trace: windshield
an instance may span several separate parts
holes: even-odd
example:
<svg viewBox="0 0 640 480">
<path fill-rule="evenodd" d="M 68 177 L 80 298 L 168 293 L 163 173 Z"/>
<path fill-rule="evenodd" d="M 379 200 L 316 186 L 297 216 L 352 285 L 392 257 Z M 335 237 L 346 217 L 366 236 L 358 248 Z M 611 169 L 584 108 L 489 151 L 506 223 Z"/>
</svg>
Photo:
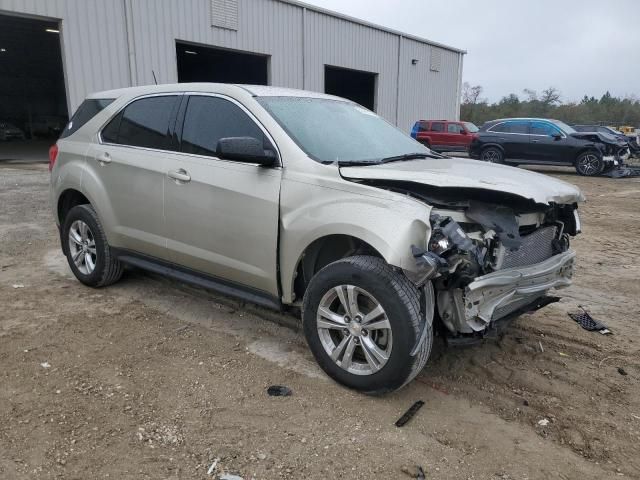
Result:
<svg viewBox="0 0 640 480">
<path fill-rule="evenodd" d="M 463 122 L 466 128 L 470 133 L 474 133 L 479 131 L 479 128 L 474 124 L 470 122 Z"/>
<path fill-rule="evenodd" d="M 572 127 L 561 121 L 557 120 L 551 120 L 552 124 L 553 123 L 561 129 L 564 133 L 569 134 L 576 133 L 576 130 Z"/>
<path fill-rule="evenodd" d="M 328 99 L 293 97 L 259 97 L 258 100 L 305 153 L 314 160 L 322 162 L 358 163 L 379 161 L 385 158 L 417 153 L 431 155 L 431 151 L 372 112 L 358 105 L 343 101 Z"/>
</svg>

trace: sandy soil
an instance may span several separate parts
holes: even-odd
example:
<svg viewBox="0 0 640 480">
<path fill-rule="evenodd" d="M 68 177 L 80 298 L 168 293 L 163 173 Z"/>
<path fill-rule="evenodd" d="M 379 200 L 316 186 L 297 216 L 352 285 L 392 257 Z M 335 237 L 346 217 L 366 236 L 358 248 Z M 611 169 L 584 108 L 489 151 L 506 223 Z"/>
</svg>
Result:
<svg viewBox="0 0 640 480">
<path fill-rule="evenodd" d="M 586 179 L 558 170 L 546 172 L 580 185 L 589 200 L 581 209 L 585 233 L 573 242 L 580 259 L 574 285 L 563 292 L 563 301 L 515 321 L 503 338 L 467 348 L 437 348 L 425 370 L 404 390 L 379 399 L 353 393 L 328 380 L 313 362 L 294 318 L 276 314 L 131 270 L 119 284 L 95 291 L 74 281 L 58 247 L 55 227 L 47 206 L 48 173 L 44 165 L 0 165 L 0 479 L 55 478 L 85 479 L 102 478 L 205 479 L 232 472 L 246 479 L 411 478 L 404 471 L 420 464 L 429 479 L 567 479 L 640 478 L 640 265 L 640 179 Z M 609 337 L 583 330 L 566 315 L 583 304 L 615 333 Z M 419 398 L 426 405 L 406 427 L 396 428 L 393 422 Z M 292 397 L 268 397 L 265 389 L 272 384 L 289 385 Z M 217 458 L 217 465 L 210 476 L 206 472 Z"/>
</svg>

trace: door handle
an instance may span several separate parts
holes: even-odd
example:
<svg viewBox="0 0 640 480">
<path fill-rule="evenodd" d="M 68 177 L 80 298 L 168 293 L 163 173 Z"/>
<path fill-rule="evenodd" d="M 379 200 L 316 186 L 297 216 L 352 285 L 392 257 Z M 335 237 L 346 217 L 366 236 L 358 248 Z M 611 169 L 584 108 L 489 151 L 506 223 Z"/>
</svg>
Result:
<svg viewBox="0 0 640 480">
<path fill-rule="evenodd" d="M 535 139 L 532 139 L 531 142 L 534 143 L 539 143 L 539 140 Z"/>
<path fill-rule="evenodd" d="M 180 182 L 185 183 L 190 182 L 191 178 L 187 171 L 183 169 L 178 169 L 180 170 L 174 171 L 173 170 L 168 172 L 168 176 L 173 179 L 180 183 Z"/>
<path fill-rule="evenodd" d="M 105 152 L 106 153 L 100 154 L 95 158 L 103 166 L 112 162 L 112 160 L 110 154 Z"/>
</svg>

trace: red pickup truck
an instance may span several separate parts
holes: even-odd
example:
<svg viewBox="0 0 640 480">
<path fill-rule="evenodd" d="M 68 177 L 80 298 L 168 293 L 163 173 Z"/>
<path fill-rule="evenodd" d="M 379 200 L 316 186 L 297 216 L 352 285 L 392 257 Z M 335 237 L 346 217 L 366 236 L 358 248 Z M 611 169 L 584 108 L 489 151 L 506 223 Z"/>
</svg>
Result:
<svg viewBox="0 0 640 480">
<path fill-rule="evenodd" d="M 478 127 L 471 122 L 440 120 L 420 120 L 415 123 L 411 132 L 412 137 L 432 150 L 441 152 L 448 151 L 468 151 L 470 143 L 477 135 Z"/>
</svg>

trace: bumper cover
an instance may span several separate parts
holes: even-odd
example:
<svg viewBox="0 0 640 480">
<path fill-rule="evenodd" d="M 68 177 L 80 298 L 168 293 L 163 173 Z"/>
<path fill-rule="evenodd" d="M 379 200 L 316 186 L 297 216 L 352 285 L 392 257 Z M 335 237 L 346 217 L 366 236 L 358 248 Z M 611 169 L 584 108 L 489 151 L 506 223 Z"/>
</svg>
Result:
<svg viewBox="0 0 640 480">
<path fill-rule="evenodd" d="M 473 330 L 477 331 L 485 329 L 489 323 L 505 316 L 546 293 L 551 288 L 562 288 L 571 285 L 576 253 L 572 250 L 568 250 L 540 263 L 525 267 L 519 267 L 497 271 L 477 278 L 464 289 L 464 315 L 466 322 Z"/>
</svg>

